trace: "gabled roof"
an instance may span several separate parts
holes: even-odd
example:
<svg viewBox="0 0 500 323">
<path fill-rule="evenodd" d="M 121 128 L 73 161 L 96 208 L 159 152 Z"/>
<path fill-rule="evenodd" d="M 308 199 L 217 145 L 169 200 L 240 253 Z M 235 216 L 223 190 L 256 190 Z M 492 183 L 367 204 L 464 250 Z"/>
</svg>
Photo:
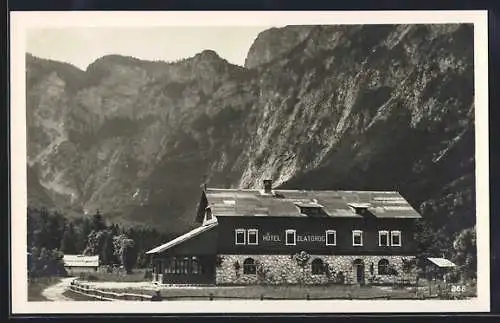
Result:
<svg viewBox="0 0 500 323">
<path fill-rule="evenodd" d="M 209 224 L 198 227 L 190 231 L 185 234 L 178 237 L 164 244 L 154 248 L 146 252 L 146 254 L 149 254 L 160 253 L 174 246 L 182 243 L 196 236 L 213 228 L 219 223 L 215 222 L 214 222 Z"/>
<path fill-rule="evenodd" d="M 64 263 L 64 266 L 71 267 L 95 267 L 99 266 L 99 256 L 97 255 L 93 256 L 75 255 L 64 255 L 63 259 Z"/>
<path fill-rule="evenodd" d="M 454 263 L 447 259 L 443 258 L 426 258 L 434 264 L 441 268 L 456 267 L 456 266 Z"/>
<path fill-rule="evenodd" d="M 202 196 L 202 201 L 206 200 L 214 216 L 262 216 L 285 217 L 304 217 L 299 207 L 318 207 L 322 209 L 325 217 L 360 218 L 364 216 L 356 213 L 356 208 L 366 209 L 368 213 L 377 218 L 421 218 L 419 214 L 398 192 L 392 191 L 319 191 L 291 190 L 275 190 L 270 194 L 263 194 L 261 190 L 249 189 L 227 189 L 207 188 Z"/>
</svg>

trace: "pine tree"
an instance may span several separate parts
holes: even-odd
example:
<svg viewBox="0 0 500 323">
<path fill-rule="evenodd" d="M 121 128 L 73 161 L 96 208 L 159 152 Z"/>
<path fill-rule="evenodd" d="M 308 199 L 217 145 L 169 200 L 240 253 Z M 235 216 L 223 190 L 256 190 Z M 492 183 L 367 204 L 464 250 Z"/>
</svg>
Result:
<svg viewBox="0 0 500 323">
<path fill-rule="evenodd" d="M 106 225 L 104 219 L 99 210 L 98 209 L 94 215 L 93 214 L 92 221 L 92 225 L 91 229 L 97 232 L 98 231 L 100 231 L 106 229 Z"/>
<path fill-rule="evenodd" d="M 100 256 L 101 259 L 103 264 L 112 264 L 116 262 L 115 259 L 113 252 L 113 239 L 112 232 L 109 230 L 104 232 L 106 233 L 104 234 L 102 248 Z"/>
<path fill-rule="evenodd" d="M 57 213 L 49 216 L 47 226 L 47 241 L 45 246 L 50 250 L 52 250 L 60 247 L 61 242 L 64 230 L 64 219 Z"/>
<path fill-rule="evenodd" d="M 91 231 L 91 224 L 88 218 L 84 218 L 81 222 L 76 245 L 76 249 L 77 253 L 82 253 L 84 252 L 87 245 L 88 237 Z"/>
<path fill-rule="evenodd" d="M 112 224 L 110 228 L 111 232 L 111 236 L 114 237 L 120 235 L 120 229 L 118 225 L 116 224 Z"/>
<path fill-rule="evenodd" d="M 475 227 L 463 230 L 456 236 L 453 245 L 455 253 L 454 258 L 455 262 L 463 269 L 467 277 L 476 277 L 477 273 L 477 254 L 476 235 L 476 231 Z"/>
<path fill-rule="evenodd" d="M 145 251 L 142 251 L 138 253 L 136 263 L 138 268 L 142 268 L 146 267 L 147 263 L 146 265 L 147 258 L 144 252 Z M 138 250 L 142 250 L 140 249 L 138 248 Z"/>
<path fill-rule="evenodd" d="M 415 240 L 417 249 L 417 253 L 420 259 L 418 266 L 421 270 L 424 269 L 426 263 L 424 258 L 431 257 L 439 257 L 443 256 L 448 257 L 450 249 L 449 247 L 450 243 L 450 238 L 441 230 L 437 230 L 433 229 L 431 225 L 427 221 L 421 220 L 416 222 Z"/>
<path fill-rule="evenodd" d="M 122 241 L 122 248 L 121 261 L 127 273 L 131 273 L 132 269 L 136 263 L 137 258 L 137 254 L 135 248 L 134 240 L 130 239 L 125 239 L 123 240 Z"/>
<path fill-rule="evenodd" d="M 65 228 L 65 229 L 61 243 L 61 251 L 65 254 L 73 254 L 77 253 L 76 242 L 77 236 L 74 228 L 73 223 L 68 223 Z"/>
<path fill-rule="evenodd" d="M 44 247 L 46 248 L 50 243 L 50 235 L 48 229 L 49 219 L 49 215 L 47 209 L 43 208 L 41 209 L 37 228 L 34 232 L 34 237 L 35 243 L 37 246 Z"/>
</svg>

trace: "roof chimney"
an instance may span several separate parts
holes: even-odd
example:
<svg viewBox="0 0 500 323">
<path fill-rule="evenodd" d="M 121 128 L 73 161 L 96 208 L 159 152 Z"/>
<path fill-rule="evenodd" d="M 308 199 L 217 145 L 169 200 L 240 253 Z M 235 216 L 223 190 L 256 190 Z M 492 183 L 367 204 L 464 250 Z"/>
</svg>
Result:
<svg viewBox="0 0 500 323">
<path fill-rule="evenodd" d="M 273 193 L 272 192 L 272 181 L 268 179 L 267 180 L 263 180 L 264 189 L 264 193 L 269 194 Z"/>
</svg>

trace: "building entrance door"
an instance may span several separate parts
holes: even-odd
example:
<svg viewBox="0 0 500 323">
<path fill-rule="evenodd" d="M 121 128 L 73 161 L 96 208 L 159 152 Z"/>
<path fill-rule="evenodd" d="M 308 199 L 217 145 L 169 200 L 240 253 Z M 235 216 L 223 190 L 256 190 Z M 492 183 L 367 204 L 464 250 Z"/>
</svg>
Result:
<svg viewBox="0 0 500 323">
<path fill-rule="evenodd" d="M 359 259 L 356 259 L 353 264 L 354 266 L 356 277 L 356 282 L 360 284 L 364 284 L 364 270 L 365 272 L 364 264 L 363 260 Z"/>
</svg>

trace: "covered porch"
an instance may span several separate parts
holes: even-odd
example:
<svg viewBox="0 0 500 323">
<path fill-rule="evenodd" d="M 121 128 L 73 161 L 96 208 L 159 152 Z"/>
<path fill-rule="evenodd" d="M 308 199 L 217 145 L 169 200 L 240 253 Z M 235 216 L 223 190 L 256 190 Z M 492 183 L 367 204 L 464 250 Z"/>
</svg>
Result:
<svg viewBox="0 0 500 323">
<path fill-rule="evenodd" d="M 162 284 L 215 284 L 215 268 L 217 232 L 215 229 L 218 223 L 213 223 L 207 225 L 201 226 L 191 231 L 147 252 L 151 257 L 151 261 L 153 272 L 152 282 Z"/>
</svg>

